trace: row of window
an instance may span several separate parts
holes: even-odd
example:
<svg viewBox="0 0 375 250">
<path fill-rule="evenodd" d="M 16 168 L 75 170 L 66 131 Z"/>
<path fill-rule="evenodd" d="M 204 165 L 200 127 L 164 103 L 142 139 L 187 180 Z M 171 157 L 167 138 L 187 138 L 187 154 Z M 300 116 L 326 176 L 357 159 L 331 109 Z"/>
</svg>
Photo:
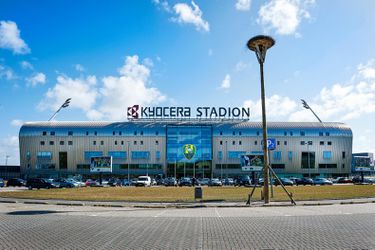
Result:
<svg viewBox="0 0 375 250">
<path fill-rule="evenodd" d="M 114 135 L 120 135 L 120 136 L 122 135 L 122 131 L 114 131 L 113 130 L 112 135 L 116 136 Z M 144 134 L 143 131 L 138 131 L 140 132 L 134 131 L 133 135 L 138 135 L 138 134 L 142 136 Z M 48 133 L 52 136 L 55 136 L 55 131 L 50 131 L 50 133 Z M 73 131 L 68 131 L 68 136 L 73 136 Z M 43 136 L 47 136 L 47 131 L 43 131 L 42 134 Z M 86 136 L 89 136 L 90 135 L 89 131 L 86 131 Z M 97 136 L 97 131 L 95 131 L 94 130 L 93 135 Z M 155 133 L 156 136 L 160 134 L 159 133 L 157 130 Z"/>
<path fill-rule="evenodd" d="M 302 141 L 301 140 L 300 145 L 313 145 L 313 142 L 311 141 Z M 325 145 L 325 142 L 324 141 L 320 141 L 320 145 Z M 254 145 L 258 145 L 258 141 L 256 139 L 254 142 Z M 332 143 L 333 142 L 329 141 L 328 140 L 327 145 L 332 145 Z M 286 146 L 288 144 L 287 141 L 285 141 L 282 143 Z M 242 140 L 238 141 L 238 145 L 242 145 L 242 141 L 240 141 Z M 232 141 L 232 145 L 236 145 L 236 141 Z M 219 144 L 222 145 L 223 145 L 223 141 L 219 141 Z M 279 146 L 281 142 L 279 141 L 277 141 L 277 145 Z M 224 142 L 227 143 L 227 141 Z M 261 143 L 262 145 L 262 140 Z"/>
<path fill-rule="evenodd" d="M 319 132 L 319 136 L 330 136 L 330 133 L 328 132 Z M 306 132 L 304 131 L 300 131 L 300 136 L 305 136 L 306 134 Z M 259 136 L 261 135 L 260 131 L 256 131 L 256 135 Z M 286 131 L 284 131 L 284 136 L 288 136 L 288 132 Z M 234 131 L 232 131 L 232 135 L 235 136 L 236 134 L 236 132 Z M 238 135 L 241 136 L 242 134 L 242 132 L 240 131 L 238 131 Z M 291 136 L 293 136 L 293 131 L 290 131 L 289 134 Z M 222 135 L 223 135 L 223 131 L 220 131 L 219 134 Z"/>
<path fill-rule="evenodd" d="M 216 169 L 239 169 L 242 167 L 238 164 L 224 164 L 226 165 L 220 164 L 216 164 Z M 321 169 L 331 169 L 339 167 L 336 165 L 338 164 L 318 164 L 318 168 Z M 285 169 L 285 164 L 271 164 L 272 169 Z M 346 165 L 342 164 L 342 168 L 345 168 L 345 166 Z M 310 167 L 313 168 L 315 167 Z"/>
<path fill-rule="evenodd" d="M 116 140 L 114 143 L 115 145 L 119 145 L 120 142 L 122 146 L 123 144 L 124 146 L 124 141 L 120 141 L 122 142 Z M 44 141 L 40 141 L 40 145 L 42 146 L 46 145 L 46 142 Z M 65 141 L 59 141 L 59 145 L 65 145 Z M 55 142 L 53 141 L 49 141 L 49 145 L 55 145 Z M 68 141 L 67 144 L 69 145 L 73 145 L 73 141 Z M 93 145 L 98 145 L 97 142 L 98 141 L 92 141 Z M 140 140 L 142 141 L 139 141 L 140 145 L 144 145 L 144 141 Z M 159 141 L 157 139 L 155 142 L 155 145 L 159 145 Z M 99 141 L 100 145 L 103 145 L 104 145 L 104 141 Z M 137 145 L 137 141 L 133 141 L 133 144 L 136 145 Z"/>
</svg>

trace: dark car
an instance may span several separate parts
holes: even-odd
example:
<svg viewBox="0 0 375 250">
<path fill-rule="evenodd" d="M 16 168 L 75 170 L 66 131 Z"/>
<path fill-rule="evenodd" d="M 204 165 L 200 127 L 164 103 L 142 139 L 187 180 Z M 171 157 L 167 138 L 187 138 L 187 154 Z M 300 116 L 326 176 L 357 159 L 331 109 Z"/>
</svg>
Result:
<svg viewBox="0 0 375 250">
<path fill-rule="evenodd" d="M 26 182 L 22 179 L 18 178 L 11 178 L 13 179 L 9 179 L 6 185 L 7 187 L 12 186 L 16 186 L 18 187 L 25 186 Z"/>
<path fill-rule="evenodd" d="M 4 181 L 1 177 L 0 180 L 0 187 L 4 187 Z"/>
<path fill-rule="evenodd" d="M 120 179 L 115 178 L 111 178 L 108 182 L 108 185 L 111 186 L 122 186 L 122 183 Z"/>
<path fill-rule="evenodd" d="M 73 188 L 75 187 L 74 183 L 67 181 L 69 180 L 63 179 L 57 179 L 53 181 L 58 184 L 60 188 Z"/>
<path fill-rule="evenodd" d="M 191 178 L 185 177 L 183 178 L 181 178 L 179 184 L 180 188 L 182 186 L 187 186 L 191 187 L 192 186 L 192 182 Z"/>
<path fill-rule="evenodd" d="M 234 185 L 234 181 L 233 178 L 226 178 L 222 181 L 223 185 L 227 185 L 231 186 Z"/>
<path fill-rule="evenodd" d="M 275 186 L 280 185 L 280 182 L 285 186 L 292 186 L 294 185 L 293 181 L 287 178 L 280 178 L 280 181 L 276 180 L 278 179 L 274 179 L 274 184 Z"/>
<path fill-rule="evenodd" d="M 40 189 L 41 188 L 47 188 L 45 189 L 54 188 L 58 188 L 59 186 L 58 184 L 52 181 L 50 181 L 46 179 L 38 178 L 35 178 L 27 180 L 26 185 L 30 190 L 34 188 Z"/>
<path fill-rule="evenodd" d="M 164 185 L 167 186 L 177 186 L 177 182 L 176 179 L 172 177 L 167 177 L 169 178 L 164 179 Z"/>
<path fill-rule="evenodd" d="M 314 183 L 313 179 L 304 177 L 305 178 L 297 179 L 296 178 L 296 183 L 297 187 L 299 185 L 314 185 Z"/>
<path fill-rule="evenodd" d="M 342 184 L 345 183 L 352 183 L 352 180 L 346 177 L 342 177 L 338 179 L 337 182 L 338 183 Z"/>
<path fill-rule="evenodd" d="M 240 178 L 236 180 L 235 185 L 236 186 L 250 186 L 251 184 L 251 180 L 249 176 L 245 175 L 246 176 L 241 176 Z"/>
</svg>

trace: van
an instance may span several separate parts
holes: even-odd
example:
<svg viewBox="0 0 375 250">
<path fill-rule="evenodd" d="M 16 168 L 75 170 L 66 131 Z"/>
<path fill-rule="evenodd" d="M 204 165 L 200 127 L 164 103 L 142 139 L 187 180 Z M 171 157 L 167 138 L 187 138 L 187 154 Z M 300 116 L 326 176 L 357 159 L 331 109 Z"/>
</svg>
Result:
<svg viewBox="0 0 375 250">
<path fill-rule="evenodd" d="M 151 177 L 147 176 L 139 176 L 137 180 L 135 185 L 138 186 L 151 186 Z"/>
</svg>

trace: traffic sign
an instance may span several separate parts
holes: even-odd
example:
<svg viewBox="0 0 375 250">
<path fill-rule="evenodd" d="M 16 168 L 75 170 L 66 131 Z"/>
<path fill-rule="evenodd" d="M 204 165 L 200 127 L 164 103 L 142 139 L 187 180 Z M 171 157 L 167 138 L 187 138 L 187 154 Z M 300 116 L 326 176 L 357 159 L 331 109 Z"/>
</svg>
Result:
<svg viewBox="0 0 375 250">
<path fill-rule="evenodd" d="M 267 141 L 267 146 L 269 150 L 275 150 L 276 148 L 276 139 L 274 138 L 268 138 Z"/>
</svg>

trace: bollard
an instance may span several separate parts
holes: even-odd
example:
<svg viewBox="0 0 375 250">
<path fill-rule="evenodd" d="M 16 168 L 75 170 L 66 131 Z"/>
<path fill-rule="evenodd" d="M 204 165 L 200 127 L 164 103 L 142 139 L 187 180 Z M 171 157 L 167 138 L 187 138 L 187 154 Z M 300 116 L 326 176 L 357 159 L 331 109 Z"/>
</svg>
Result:
<svg viewBox="0 0 375 250">
<path fill-rule="evenodd" d="M 203 197 L 202 192 L 202 188 L 200 187 L 195 187 L 194 192 L 195 190 L 194 194 L 194 198 L 197 199 L 202 199 L 202 195 Z"/>
</svg>

